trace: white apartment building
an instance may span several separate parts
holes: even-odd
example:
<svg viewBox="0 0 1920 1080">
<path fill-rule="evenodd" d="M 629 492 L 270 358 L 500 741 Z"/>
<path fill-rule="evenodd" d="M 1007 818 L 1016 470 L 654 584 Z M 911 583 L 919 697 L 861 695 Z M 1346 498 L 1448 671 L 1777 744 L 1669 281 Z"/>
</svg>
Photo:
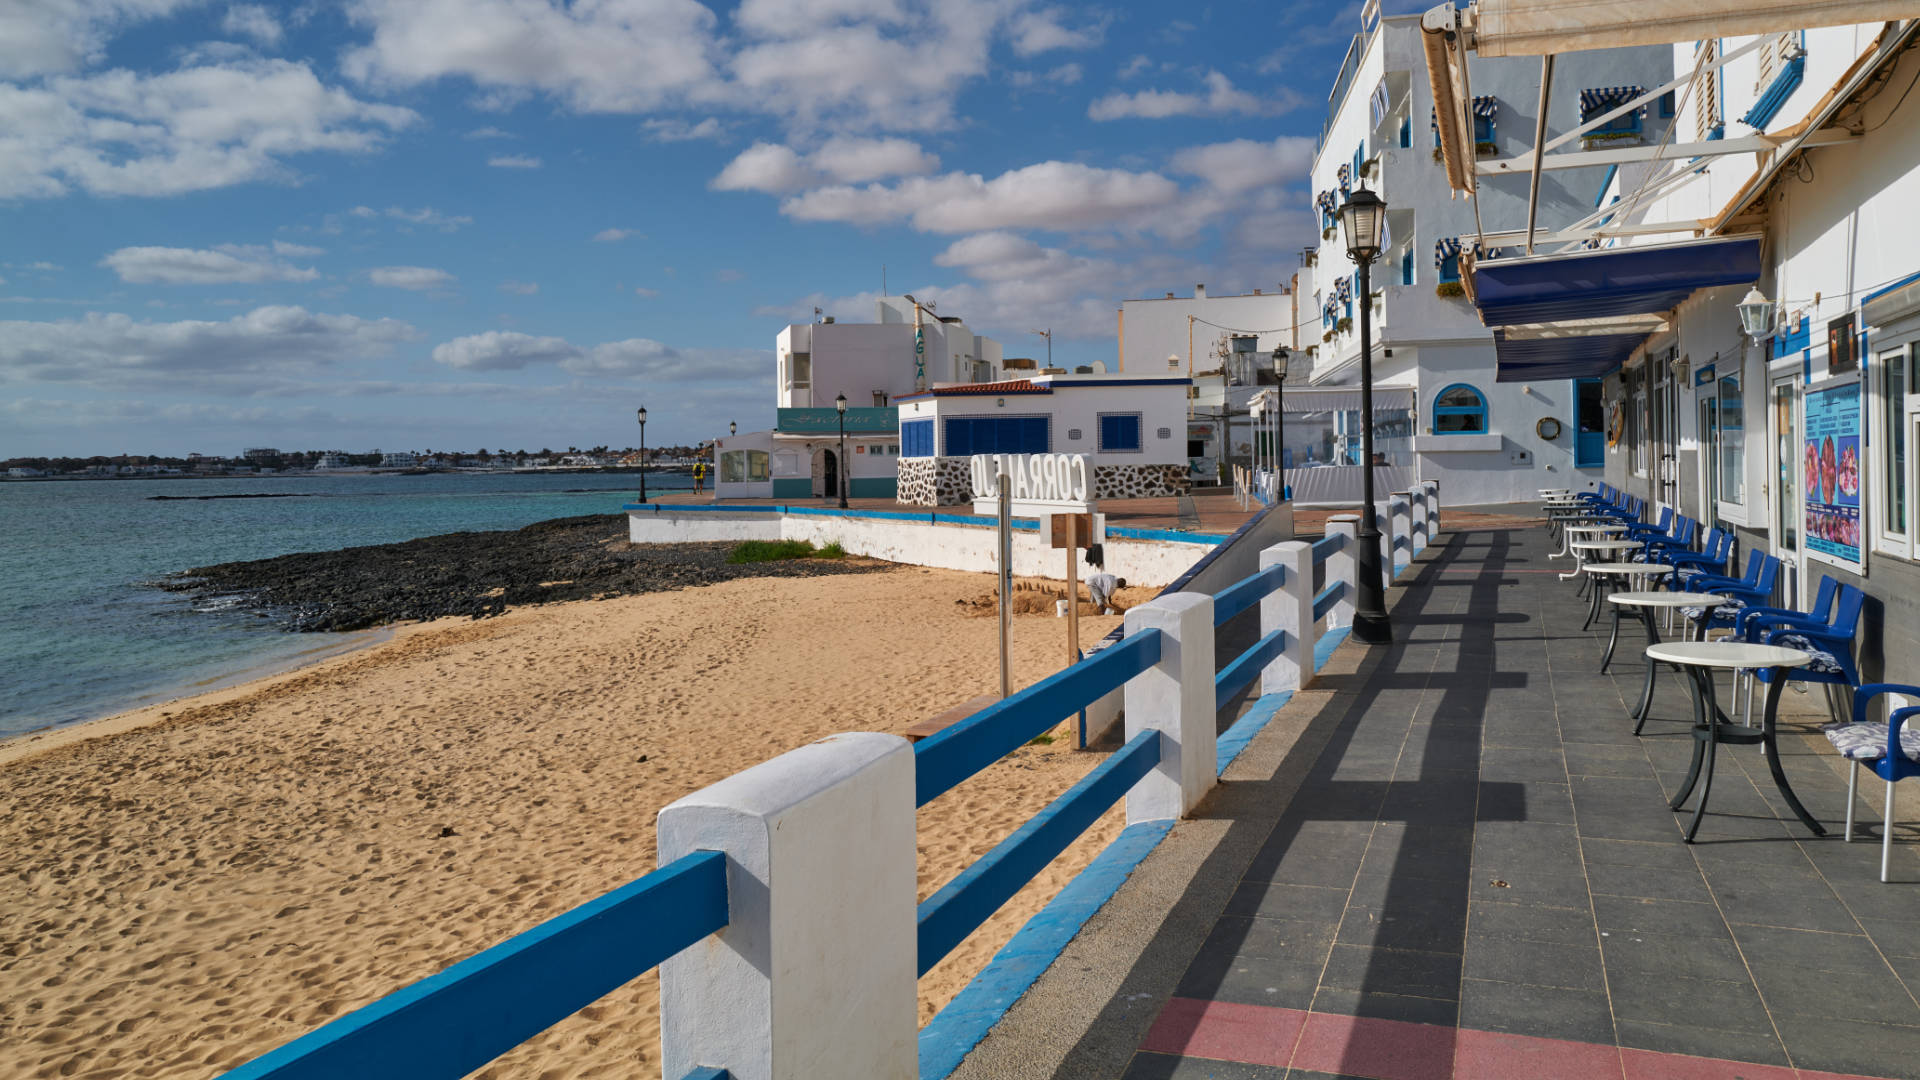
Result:
<svg viewBox="0 0 1920 1080">
<path fill-rule="evenodd" d="M 1333 211 L 1362 181 L 1388 203 L 1386 247 L 1371 269 L 1376 451 L 1383 454 L 1394 484 L 1437 480 L 1449 506 L 1531 501 L 1542 487 L 1583 487 L 1601 474 L 1604 444 L 1599 384 L 1554 376 L 1503 381 L 1497 371 L 1493 333 L 1483 325 L 1459 282 L 1461 237 L 1471 253 L 1477 220 L 1526 220 L 1529 178 L 1523 173 L 1482 178 L 1476 201 L 1451 196 L 1439 159 L 1418 15 L 1378 18 L 1354 39 L 1333 90 L 1311 177 L 1320 242 L 1303 253 L 1300 330 L 1312 358 L 1310 381 L 1316 387 L 1357 387 L 1359 379 L 1358 283 Z M 1550 136 L 1577 128 L 1583 116 L 1638 88 L 1654 88 L 1670 80 L 1675 58 L 1666 46 L 1564 53 L 1556 58 L 1546 124 Z M 1505 159 L 1532 142 L 1538 108 L 1540 64 L 1537 58 L 1475 59 L 1470 62 L 1476 156 Z M 1336 501 L 1357 499 L 1360 488 L 1358 413 L 1344 408 L 1302 417 L 1290 395 L 1284 449 L 1295 468 L 1352 469 L 1351 476 L 1288 477 L 1297 490 L 1311 488 Z M 1616 176 L 1637 177 L 1643 167 L 1558 169 L 1538 193 L 1537 222 L 1555 228 L 1592 212 Z M 1671 122 L 1670 109 L 1656 105 L 1595 139 L 1608 146 L 1655 144 Z"/>
</svg>

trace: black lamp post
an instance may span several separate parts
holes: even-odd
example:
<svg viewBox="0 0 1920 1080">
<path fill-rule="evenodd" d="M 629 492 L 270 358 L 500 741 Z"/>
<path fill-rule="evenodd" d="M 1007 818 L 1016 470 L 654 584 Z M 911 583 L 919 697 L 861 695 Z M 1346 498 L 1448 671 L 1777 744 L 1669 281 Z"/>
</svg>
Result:
<svg viewBox="0 0 1920 1080">
<path fill-rule="evenodd" d="M 1338 211 L 1350 258 L 1358 266 L 1358 291 L 1361 303 L 1360 332 L 1362 402 L 1363 512 L 1356 535 L 1358 591 L 1352 635 L 1363 644 L 1386 644 L 1392 642 L 1392 630 L 1384 605 L 1384 581 L 1375 503 L 1371 353 L 1371 311 L 1370 264 L 1380 253 L 1386 203 L 1364 185 L 1353 191 Z"/>
<path fill-rule="evenodd" d="M 645 462 L 645 444 L 644 429 L 647 418 L 647 410 L 644 406 L 637 409 L 637 414 L 640 431 L 639 464 L 640 473 L 639 494 L 639 502 L 643 504 L 647 502 Z"/>
<path fill-rule="evenodd" d="M 1277 378 L 1274 444 L 1278 489 L 1275 493 L 1275 501 L 1287 501 L 1286 467 L 1284 441 L 1284 387 L 1290 364 L 1290 352 L 1285 345 L 1276 346 L 1272 355 L 1273 369 Z"/>
<path fill-rule="evenodd" d="M 843 392 L 836 397 L 835 402 L 839 425 L 839 496 L 838 507 L 843 510 L 848 508 L 847 492 L 849 485 L 849 464 L 846 451 L 845 418 L 847 407 L 847 400 Z"/>
</svg>

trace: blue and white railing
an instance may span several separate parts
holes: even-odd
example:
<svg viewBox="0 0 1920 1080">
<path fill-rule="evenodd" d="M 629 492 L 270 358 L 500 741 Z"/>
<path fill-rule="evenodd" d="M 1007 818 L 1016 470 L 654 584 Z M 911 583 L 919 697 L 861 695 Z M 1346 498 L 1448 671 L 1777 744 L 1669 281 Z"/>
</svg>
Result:
<svg viewBox="0 0 1920 1080">
<path fill-rule="evenodd" d="M 893 734 L 847 733 L 802 746 L 677 801 L 658 814 L 659 870 L 295 1040 L 227 1074 L 229 1080 L 457 1080 L 656 965 L 659 969 L 664 1075 L 667 1080 L 791 1080 L 824 1075 L 912 1079 L 924 1074 L 916 980 L 952 951 L 1112 806 L 1124 800 L 1129 827 L 1158 829 L 1140 851 L 1196 806 L 1217 782 L 1223 746 L 1217 727 L 1221 705 L 1257 679 L 1265 707 L 1311 680 L 1319 647 L 1334 644 L 1352 619 L 1358 518 L 1336 516 L 1317 543 L 1287 541 L 1261 551 L 1257 572 L 1216 594 L 1176 592 L 1127 611 L 1121 641 L 916 744 Z M 1124 698 L 1126 742 L 1088 775 L 923 903 L 917 898 L 916 810 L 1116 689 Z M 1438 493 L 1428 484 L 1389 507 L 1386 551 L 1417 554 L 1438 527 Z M 1249 650 L 1216 671 L 1216 628 L 1258 608 L 1260 638 Z M 924 1075 L 940 1076 L 986 1028 L 930 1054 Z M 1244 720 L 1224 735 L 1230 759 L 1251 737 Z"/>
</svg>

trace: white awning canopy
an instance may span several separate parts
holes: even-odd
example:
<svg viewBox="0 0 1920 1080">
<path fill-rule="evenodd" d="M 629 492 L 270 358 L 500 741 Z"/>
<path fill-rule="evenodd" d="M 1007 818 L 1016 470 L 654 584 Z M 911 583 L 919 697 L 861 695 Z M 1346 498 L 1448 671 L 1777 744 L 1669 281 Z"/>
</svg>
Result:
<svg viewBox="0 0 1920 1080">
<path fill-rule="evenodd" d="M 1283 400 L 1283 413 L 1290 415 L 1361 410 L 1361 390 L 1358 386 L 1326 387 L 1298 387 L 1288 386 L 1282 396 L 1271 389 L 1262 390 L 1252 401 L 1251 408 L 1255 415 L 1262 415 L 1272 408 L 1276 397 Z M 1413 388 L 1400 386 L 1374 386 L 1372 407 L 1377 411 L 1390 410 L 1412 410 L 1414 402 Z"/>
<path fill-rule="evenodd" d="M 1474 0 L 1467 17 L 1473 47 L 1481 57 L 1543 55 L 1588 50 L 1697 41 L 1708 38 L 1728 38 L 1826 26 L 1872 23 L 1920 17 L 1920 3 L 1915 0 L 1653 0 L 1624 6 L 1616 0 Z"/>
</svg>

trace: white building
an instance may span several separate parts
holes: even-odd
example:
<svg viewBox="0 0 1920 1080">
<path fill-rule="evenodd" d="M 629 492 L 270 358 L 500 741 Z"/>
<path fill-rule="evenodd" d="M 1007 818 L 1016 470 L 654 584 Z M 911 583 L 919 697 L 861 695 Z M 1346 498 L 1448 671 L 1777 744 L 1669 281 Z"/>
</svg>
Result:
<svg viewBox="0 0 1920 1080">
<path fill-rule="evenodd" d="M 1472 270 L 1476 301 L 1490 325 L 1530 318 L 1515 302 L 1528 294 L 1547 302 L 1556 288 L 1586 316 L 1611 319 L 1616 333 L 1596 334 L 1591 324 L 1541 324 L 1560 333 L 1548 362 L 1604 379 L 1605 479 L 1621 489 L 1733 533 L 1742 551 L 1765 551 L 1783 560 L 1780 602 L 1804 609 L 1824 576 L 1868 593 L 1857 649 L 1862 679 L 1900 678 L 1920 660 L 1920 347 L 1920 99 L 1906 93 L 1920 78 L 1920 19 L 1688 41 L 1669 47 L 1677 75 L 1704 70 L 1701 80 L 1680 86 L 1675 157 L 1642 184 L 1615 178 L 1603 195 L 1612 215 L 1533 259 L 1487 259 Z M 1744 334 L 1737 306 L 1756 288 L 1765 304 L 1759 335 Z M 1524 230 L 1524 220 L 1511 214 L 1485 222 L 1489 230 Z M 1591 288 L 1626 279 L 1628 268 L 1640 291 Z"/>
<path fill-rule="evenodd" d="M 875 323 L 857 324 L 832 321 L 788 325 L 776 337 L 776 426 L 770 430 L 715 438 L 717 498 L 837 498 L 844 479 L 849 498 L 895 498 L 900 444 L 895 399 L 937 384 L 991 382 L 1004 374 L 1002 348 L 996 341 L 973 333 L 958 316 L 940 316 L 931 306 L 904 296 L 878 299 Z M 844 395 L 848 407 L 843 416 L 835 402 Z"/>
<path fill-rule="evenodd" d="M 1531 501 L 1542 487 L 1581 487 L 1600 474 L 1602 442 L 1598 383 L 1545 377 L 1503 382 L 1496 371 L 1494 338 L 1462 293 L 1457 252 L 1463 235 L 1471 252 L 1477 219 L 1526 220 L 1529 181 L 1525 174 L 1482 177 L 1476 202 L 1451 197 L 1437 153 L 1418 15 L 1381 18 L 1354 40 L 1330 98 L 1330 109 L 1311 172 L 1321 242 L 1304 255 L 1314 283 L 1300 285 L 1302 332 L 1313 355 L 1310 382 L 1323 387 L 1356 386 L 1360 375 L 1357 276 L 1332 212 L 1362 180 L 1388 203 L 1386 248 L 1371 269 L 1374 380 L 1398 400 L 1376 407 L 1376 449 L 1390 465 L 1420 480 L 1437 480 L 1449 506 Z M 1567 53 L 1557 56 L 1545 130 L 1554 135 L 1575 128 L 1594 100 L 1632 87 L 1657 87 L 1670 78 L 1674 62 L 1670 48 L 1643 47 Z M 1537 58 L 1475 59 L 1471 65 L 1476 157 L 1505 158 L 1532 141 L 1538 104 L 1540 63 Z M 1354 469 L 1350 482 L 1307 486 L 1359 496 L 1357 413 L 1288 424 L 1285 449 L 1297 468 L 1311 452 L 1318 466 Z M 1538 194 L 1537 221 L 1558 227 L 1591 212 L 1611 179 L 1605 165 L 1556 171 Z M 1657 143 L 1669 120 L 1656 108 L 1605 136 L 1608 147 Z"/>
<path fill-rule="evenodd" d="M 1094 498 L 1165 497 L 1187 491 L 1187 377 L 1114 374 L 1043 375 L 988 384 L 941 385 L 900 399 L 899 501 L 915 505 L 949 505 L 972 501 L 969 458 L 980 453 L 1085 454 L 1093 468 Z"/>
<path fill-rule="evenodd" d="M 382 454 L 381 468 L 414 468 L 420 463 L 418 455 L 410 451 L 395 451 Z"/>
</svg>

